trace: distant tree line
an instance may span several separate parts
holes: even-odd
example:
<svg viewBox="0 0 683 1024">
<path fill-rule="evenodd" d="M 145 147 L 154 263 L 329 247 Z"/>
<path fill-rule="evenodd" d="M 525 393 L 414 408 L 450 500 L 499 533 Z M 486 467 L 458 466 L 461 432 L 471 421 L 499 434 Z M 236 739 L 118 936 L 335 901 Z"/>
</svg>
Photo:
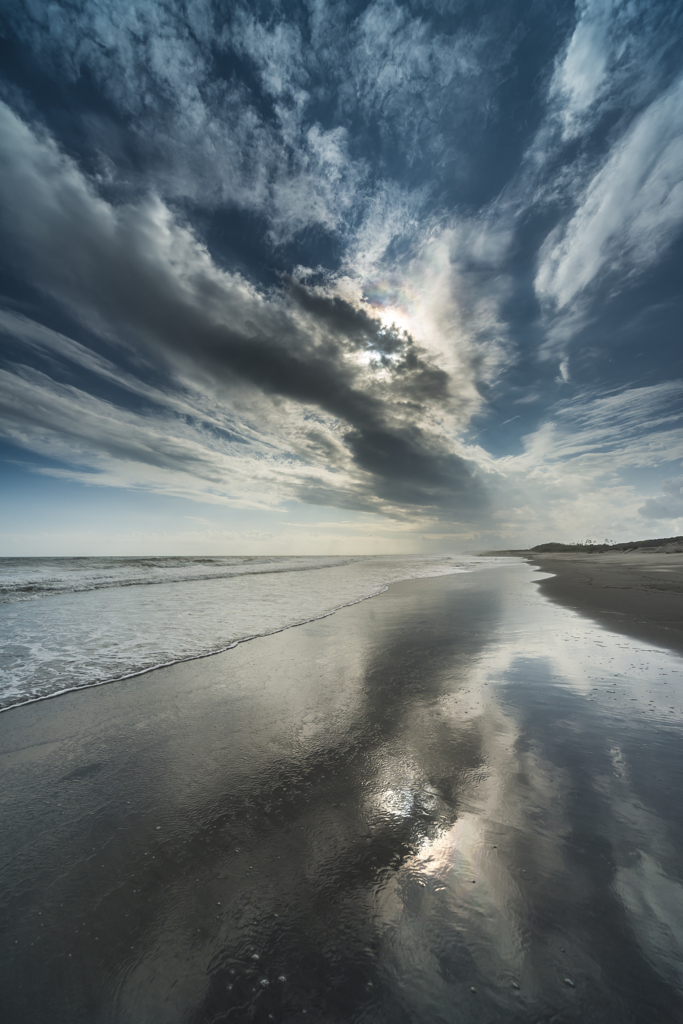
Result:
<svg viewBox="0 0 683 1024">
<path fill-rule="evenodd" d="M 538 545 L 528 549 L 539 553 L 568 552 L 575 552 L 582 551 L 594 553 L 612 550 L 617 551 L 628 551 L 642 548 L 655 547 L 667 544 L 678 544 L 683 545 L 683 536 L 661 538 L 619 543 L 606 538 L 603 543 L 589 538 L 583 541 L 567 544 L 556 542 L 551 542 Z"/>
</svg>

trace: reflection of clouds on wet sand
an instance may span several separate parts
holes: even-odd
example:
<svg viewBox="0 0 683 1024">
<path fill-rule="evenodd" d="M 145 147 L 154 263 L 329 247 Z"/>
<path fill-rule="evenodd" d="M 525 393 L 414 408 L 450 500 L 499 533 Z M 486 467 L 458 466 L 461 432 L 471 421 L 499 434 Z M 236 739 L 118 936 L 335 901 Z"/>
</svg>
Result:
<svg viewBox="0 0 683 1024">
<path fill-rule="evenodd" d="M 642 851 L 633 866 L 623 866 L 618 869 L 615 889 L 629 912 L 637 940 L 654 969 L 672 984 L 680 986 L 683 981 L 683 887 L 679 881 L 668 876 L 657 861 L 649 853 Z"/>
<path fill-rule="evenodd" d="M 444 726 L 480 751 L 479 763 L 457 773 L 457 820 L 449 825 L 422 758 L 412 776 L 406 764 L 383 763 L 375 778 L 377 789 L 368 801 L 380 817 L 430 816 L 432 828 L 425 831 L 414 854 L 403 862 L 383 899 L 384 926 L 393 935 L 384 952 L 396 977 L 410 977 L 417 1013 L 426 987 L 436 1009 L 444 977 L 449 979 L 440 1013 L 453 997 L 453 984 L 465 999 L 473 977 L 499 1007 L 545 1006 L 567 1001 L 567 991 L 606 986 L 601 929 L 595 926 L 595 907 L 600 904 L 619 941 L 630 946 L 627 961 L 642 949 L 649 966 L 672 985 L 680 984 L 683 890 L 679 882 L 680 860 L 672 853 L 669 820 L 643 804 L 642 794 L 631 780 L 630 749 L 647 741 L 640 730 L 671 728 L 671 716 L 681 719 L 681 661 L 676 656 L 607 632 L 538 598 L 502 618 L 496 641 L 477 655 L 454 689 L 448 688 L 430 710 L 433 730 Z M 627 729 L 626 743 L 606 743 L 606 736 Z M 422 981 L 414 978 L 417 962 Z M 406 734 L 414 732 L 406 718 Z"/>
<path fill-rule="evenodd" d="M 40 820 L 44 835 L 59 810 L 44 801 L 52 778 L 78 767 L 79 757 L 105 766 L 78 783 L 80 824 L 62 839 L 51 860 L 31 851 L 32 889 L 44 893 L 43 909 L 65 903 L 56 940 L 69 955 L 76 927 L 90 936 L 77 950 L 82 970 L 99 981 L 107 1007 L 89 1017 L 110 1024 L 291 1020 L 396 1022 L 550 1020 L 618 1022 L 626 1020 L 670 1021 L 678 1008 L 681 902 L 677 775 L 681 708 L 680 659 L 610 634 L 539 597 L 526 565 L 508 563 L 465 576 L 397 585 L 381 597 L 319 622 L 235 649 L 223 657 L 166 670 L 149 679 L 144 695 L 132 685 L 75 695 L 71 704 L 54 702 L 53 727 L 62 738 L 22 770 L 23 820 Z M 37 1002 L 69 999 L 54 950 L 45 949 Z M 69 707 L 89 710 L 93 724 L 80 740 Z M 9 912 L 7 931 L 20 936 L 22 924 Z"/>
<path fill-rule="evenodd" d="M 231 926 L 208 942 L 206 964 L 195 971 L 239 985 L 250 1008 L 272 996 L 270 973 L 292 978 L 306 963 L 309 984 L 289 987 L 287 999 L 315 1008 L 322 989 L 358 977 L 349 1006 L 393 1005 L 416 1019 L 470 1020 L 472 997 L 500 1014 L 578 1007 L 588 992 L 603 1009 L 616 999 L 603 946 L 611 933 L 627 962 L 647 958 L 636 972 L 642 981 L 651 969 L 673 984 L 678 944 L 675 923 L 683 889 L 660 865 L 668 841 L 667 824 L 652 808 L 646 810 L 634 786 L 630 730 L 641 729 L 640 719 L 669 713 L 679 666 L 678 658 L 611 635 L 531 594 L 522 602 L 505 603 L 493 643 L 474 642 L 424 662 L 424 651 L 394 623 L 377 646 L 377 623 L 356 624 L 352 656 L 327 649 L 323 659 L 312 648 L 305 657 L 325 683 L 307 677 L 282 691 L 267 681 L 257 703 L 269 708 L 272 735 L 266 743 L 262 715 L 251 711 L 248 718 L 261 723 L 252 766 L 271 778 L 266 749 L 288 759 L 291 785 L 306 793 L 299 803 L 290 799 L 279 830 L 259 829 L 241 874 L 232 856 L 233 890 L 222 898 L 233 906 Z M 298 967 L 281 948 L 281 918 L 296 942 Z M 286 866 L 272 876 L 272 862 L 283 858 Z M 596 905 L 605 919 L 596 924 Z"/>
</svg>

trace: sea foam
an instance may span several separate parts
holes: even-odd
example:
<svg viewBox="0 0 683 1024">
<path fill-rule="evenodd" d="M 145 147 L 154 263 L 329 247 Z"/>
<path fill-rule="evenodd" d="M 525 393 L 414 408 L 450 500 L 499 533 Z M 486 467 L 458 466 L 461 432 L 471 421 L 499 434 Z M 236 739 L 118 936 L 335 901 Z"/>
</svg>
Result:
<svg viewBox="0 0 683 1024">
<path fill-rule="evenodd" d="M 224 651 L 236 643 L 328 615 L 340 608 L 379 594 L 392 582 L 468 571 L 476 560 L 442 556 L 352 557 L 224 557 L 76 558 L 0 559 L 0 620 L 2 624 L 0 710 L 69 691 L 147 672 L 153 668 Z"/>
</svg>

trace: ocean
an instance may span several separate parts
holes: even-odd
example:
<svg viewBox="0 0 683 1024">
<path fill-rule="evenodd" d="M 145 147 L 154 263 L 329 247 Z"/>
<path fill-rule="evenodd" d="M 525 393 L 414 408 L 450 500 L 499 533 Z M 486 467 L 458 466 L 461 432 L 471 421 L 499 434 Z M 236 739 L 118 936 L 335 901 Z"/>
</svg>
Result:
<svg viewBox="0 0 683 1024">
<path fill-rule="evenodd" d="M 148 672 L 157 667 L 218 653 L 238 643 L 322 617 L 383 592 L 392 583 L 402 580 L 448 575 L 472 570 L 482 559 L 445 556 L 351 557 L 202 556 L 198 557 L 0 558 L 0 711 L 65 692 Z"/>
</svg>

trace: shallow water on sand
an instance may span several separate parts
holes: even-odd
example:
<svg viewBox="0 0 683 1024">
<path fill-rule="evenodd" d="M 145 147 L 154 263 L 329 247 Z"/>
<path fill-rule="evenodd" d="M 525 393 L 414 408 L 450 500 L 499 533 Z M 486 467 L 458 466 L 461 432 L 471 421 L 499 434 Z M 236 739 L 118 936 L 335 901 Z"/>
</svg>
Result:
<svg viewBox="0 0 683 1024">
<path fill-rule="evenodd" d="M 50 1024 L 207 1024 L 220 1021 L 419 1022 L 585 1022 L 651 1024 L 683 1020 L 683 746 L 683 659 L 606 631 L 542 598 L 527 565 L 511 562 L 470 574 L 396 584 L 381 596 L 316 622 L 256 641 L 207 660 L 158 671 L 142 689 L 133 679 L 0 715 L 0 753 L 4 774 L 0 1013 L 5 1021 Z"/>
<path fill-rule="evenodd" d="M 312 557 L 241 556 L 197 557 L 0 558 L 0 711 L 23 703 L 149 671 L 157 667 L 223 651 L 237 643 L 309 621 L 378 594 L 398 580 L 445 575 L 487 564 L 491 559 L 416 556 Z"/>
</svg>

